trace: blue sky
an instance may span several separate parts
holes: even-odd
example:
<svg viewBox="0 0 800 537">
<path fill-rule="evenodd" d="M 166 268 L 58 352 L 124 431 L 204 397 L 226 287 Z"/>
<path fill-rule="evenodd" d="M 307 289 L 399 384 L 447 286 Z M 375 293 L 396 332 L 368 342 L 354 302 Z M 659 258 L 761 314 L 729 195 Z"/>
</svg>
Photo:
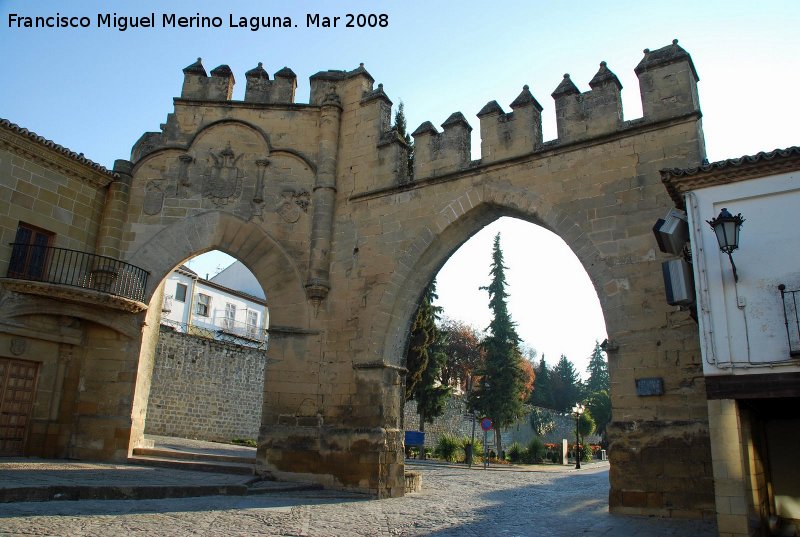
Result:
<svg viewBox="0 0 800 537">
<path fill-rule="evenodd" d="M 799 144 L 800 111 L 793 98 L 800 84 L 797 53 L 800 48 L 800 2 L 642 1 L 579 2 L 436 0 L 228 1 L 224 2 L 143 0 L 48 1 L 0 0 L 0 45 L 3 82 L 0 86 L 0 115 L 110 167 L 116 158 L 128 158 L 131 147 L 143 132 L 159 130 L 180 91 L 183 68 L 201 56 L 207 71 L 223 63 L 230 65 L 238 82 L 233 98 L 243 98 L 245 72 L 261 61 L 270 74 L 288 65 L 298 76 L 297 102 L 308 102 L 308 77 L 321 69 L 354 69 L 361 61 L 394 102 L 404 101 L 410 130 L 427 120 L 439 125 L 453 112 L 461 110 L 474 127 L 473 158 L 480 158 L 477 113 L 486 102 L 496 100 L 506 109 L 526 83 L 543 106 L 545 140 L 555 138 L 554 109 L 550 95 L 567 71 L 583 92 L 603 59 L 621 80 L 626 120 L 642 115 L 634 69 L 645 48 L 657 49 L 676 39 L 691 54 L 700 77 L 699 89 L 708 153 L 711 161 Z M 461 264 L 447 276 L 453 290 L 439 281 L 444 308 L 459 312 L 480 327 L 486 325 L 485 295 L 476 289 L 487 281 L 491 236 L 501 228 L 512 280 L 511 310 L 524 338 L 554 361 L 562 351 L 580 364 L 596 340 L 605 337 L 594 291 L 564 267 L 577 263 L 563 245 L 503 220 L 476 236 L 475 251 L 466 245 L 450 262 Z M 226 23 L 219 29 L 140 29 L 123 32 L 113 29 L 9 29 L 8 14 L 89 16 L 95 24 L 98 13 L 141 14 L 220 15 Z M 388 28 L 304 28 L 306 13 L 343 16 L 347 13 L 387 13 Z M 253 31 L 226 27 L 230 16 L 278 15 L 291 17 L 300 27 Z M 523 283 L 531 279 L 545 282 L 541 290 Z M 594 322 L 583 318 L 583 313 L 594 308 Z M 523 274 L 515 284 L 514 270 Z"/>
</svg>

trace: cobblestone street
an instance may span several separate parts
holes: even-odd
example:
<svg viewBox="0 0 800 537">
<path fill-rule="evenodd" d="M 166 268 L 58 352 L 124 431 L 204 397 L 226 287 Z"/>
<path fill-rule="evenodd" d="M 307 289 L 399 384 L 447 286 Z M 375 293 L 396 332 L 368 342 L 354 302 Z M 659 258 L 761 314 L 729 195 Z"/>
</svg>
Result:
<svg viewBox="0 0 800 537">
<path fill-rule="evenodd" d="M 607 513 L 608 466 L 590 467 L 579 472 L 527 471 L 517 468 L 468 469 L 428 463 L 408 465 L 423 475 L 423 491 L 400 498 L 376 501 L 325 491 L 272 494 L 236 497 L 228 496 L 157 500 L 98 500 L 13 503 L 0 504 L 0 536 L 173 536 L 178 535 L 209 536 L 463 536 L 564 536 L 589 535 L 651 537 L 656 536 L 685 536 L 700 537 L 717 535 L 715 525 L 709 522 L 614 516 Z"/>
</svg>

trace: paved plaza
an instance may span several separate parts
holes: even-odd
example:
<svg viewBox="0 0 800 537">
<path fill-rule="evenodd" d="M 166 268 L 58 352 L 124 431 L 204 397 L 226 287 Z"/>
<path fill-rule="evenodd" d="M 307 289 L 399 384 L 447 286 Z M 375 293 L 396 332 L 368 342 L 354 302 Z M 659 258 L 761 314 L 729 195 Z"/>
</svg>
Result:
<svg viewBox="0 0 800 537">
<path fill-rule="evenodd" d="M 93 500 L 8 503 L 0 504 L 0 536 L 199 536 L 381 536 L 565 536 L 588 535 L 649 537 L 658 536 L 716 536 L 716 526 L 711 522 L 616 516 L 607 513 L 608 464 L 593 465 L 579 471 L 556 467 L 510 467 L 483 469 L 430 463 L 415 463 L 407 466 L 423 475 L 423 491 L 392 499 L 376 500 L 329 491 L 286 492 L 240 496 L 210 496 L 194 498 L 148 500 Z M 185 475 L 188 483 L 197 480 L 197 472 L 173 471 Z M 221 478 L 216 474 L 207 474 L 209 483 Z"/>
</svg>

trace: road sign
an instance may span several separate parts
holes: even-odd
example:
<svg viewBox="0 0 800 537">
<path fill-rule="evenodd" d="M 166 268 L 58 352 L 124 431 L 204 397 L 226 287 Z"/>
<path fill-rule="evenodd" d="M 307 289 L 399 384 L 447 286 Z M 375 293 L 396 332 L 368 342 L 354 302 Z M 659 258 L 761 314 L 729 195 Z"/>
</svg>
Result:
<svg viewBox="0 0 800 537">
<path fill-rule="evenodd" d="M 480 423 L 482 430 L 486 432 L 487 431 L 491 430 L 493 428 L 493 424 L 491 419 L 489 418 L 482 418 Z"/>
</svg>

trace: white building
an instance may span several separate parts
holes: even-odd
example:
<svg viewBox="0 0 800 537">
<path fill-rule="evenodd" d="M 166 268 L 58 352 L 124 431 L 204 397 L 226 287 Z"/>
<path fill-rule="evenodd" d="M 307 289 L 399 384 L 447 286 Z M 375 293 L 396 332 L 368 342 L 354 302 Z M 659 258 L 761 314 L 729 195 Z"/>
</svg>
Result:
<svg viewBox="0 0 800 537">
<path fill-rule="evenodd" d="M 687 211 L 698 323 L 707 396 L 719 534 L 742 536 L 767 534 L 767 527 L 780 522 L 789 536 L 792 523 L 800 529 L 800 466 L 796 462 L 800 440 L 800 323 L 797 316 L 800 303 L 800 148 L 796 148 L 724 161 L 689 170 L 662 170 L 662 179 L 677 205 Z M 722 252 L 709 221 L 716 219 L 724 209 L 743 218 L 738 249 L 732 252 L 733 265 L 727 254 Z"/>
<path fill-rule="evenodd" d="M 269 318 L 267 304 L 263 292 L 252 274 L 241 266 L 246 275 L 241 276 L 241 287 L 236 278 L 238 269 L 229 272 L 225 278 L 220 278 L 228 284 L 223 284 L 214 277 L 209 280 L 200 278 L 195 272 L 182 264 L 166 278 L 161 323 L 185 332 L 246 345 L 265 345 Z M 228 271 L 226 268 L 219 276 Z"/>
</svg>

